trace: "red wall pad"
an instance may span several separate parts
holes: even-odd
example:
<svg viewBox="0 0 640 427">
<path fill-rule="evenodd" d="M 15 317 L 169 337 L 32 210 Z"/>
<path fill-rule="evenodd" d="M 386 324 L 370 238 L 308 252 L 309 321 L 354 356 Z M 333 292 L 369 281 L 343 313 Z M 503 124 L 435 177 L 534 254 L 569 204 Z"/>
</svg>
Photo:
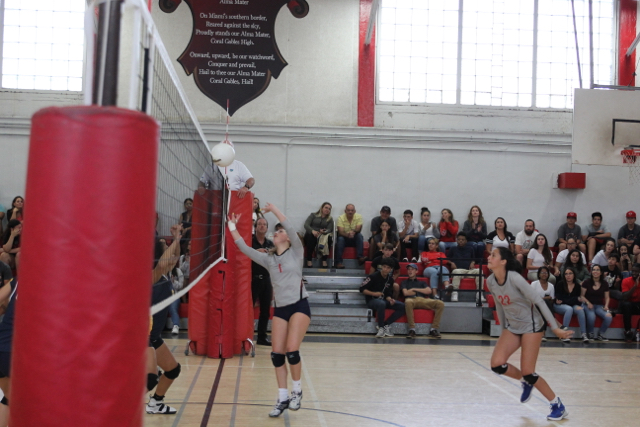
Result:
<svg viewBox="0 0 640 427">
<path fill-rule="evenodd" d="M 80 426 L 142 426 L 141 396 L 145 386 L 145 351 L 148 341 L 152 256 L 154 232 L 157 152 L 159 131 L 156 121 L 141 113 L 128 110 L 92 106 L 43 109 L 33 116 L 29 152 L 26 196 L 29 206 L 25 216 L 13 353 L 11 410 L 13 427 Z M 123 221 L 123 207 L 136 214 Z"/>
<path fill-rule="evenodd" d="M 618 84 L 625 86 L 634 86 L 635 84 L 636 52 L 634 51 L 628 58 L 626 55 L 627 50 L 635 39 L 636 34 L 637 10 L 638 0 L 620 0 L 619 26 L 618 73 Z"/>
<path fill-rule="evenodd" d="M 358 87 L 358 126 L 365 127 L 374 127 L 375 90 L 375 35 L 376 31 L 374 27 L 370 45 L 365 46 L 366 35 L 372 4 L 372 0 L 360 0 L 359 39 L 359 64 Z"/>
<path fill-rule="evenodd" d="M 558 176 L 558 188 L 563 189 L 586 189 L 586 173 L 560 173 Z"/>
</svg>

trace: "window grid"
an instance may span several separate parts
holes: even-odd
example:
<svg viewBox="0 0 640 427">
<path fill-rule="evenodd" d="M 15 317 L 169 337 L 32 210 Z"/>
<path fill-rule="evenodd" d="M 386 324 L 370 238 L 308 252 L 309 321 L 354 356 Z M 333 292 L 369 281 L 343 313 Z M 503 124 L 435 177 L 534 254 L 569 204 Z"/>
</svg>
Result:
<svg viewBox="0 0 640 427">
<path fill-rule="evenodd" d="M 2 55 L 2 88 L 47 90 L 82 91 L 82 82 L 84 51 L 84 0 L 4 0 L 3 44 Z"/>
<path fill-rule="evenodd" d="M 378 100 L 382 102 L 455 104 L 491 106 L 553 108 L 571 109 L 573 104 L 573 89 L 579 87 L 571 0 L 382 0 L 379 29 Z M 593 0 L 594 83 L 611 84 L 615 73 L 615 37 L 614 0 Z M 590 87 L 589 65 L 588 2 L 575 1 L 576 18 L 583 87 Z"/>
</svg>

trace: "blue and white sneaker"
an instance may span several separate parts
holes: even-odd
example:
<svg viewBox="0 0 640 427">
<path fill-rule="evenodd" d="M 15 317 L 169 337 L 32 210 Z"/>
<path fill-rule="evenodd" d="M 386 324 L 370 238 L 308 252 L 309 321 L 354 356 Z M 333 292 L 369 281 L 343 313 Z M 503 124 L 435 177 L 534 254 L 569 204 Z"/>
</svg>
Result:
<svg viewBox="0 0 640 427">
<path fill-rule="evenodd" d="M 522 387 L 523 389 L 522 394 L 520 399 L 521 403 L 526 403 L 531 399 L 532 391 L 534 386 L 529 384 L 525 381 L 521 381 Z"/>
<path fill-rule="evenodd" d="M 559 397 L 558 399 L 558 403 L 556 404 L 550 404 L 550 408 L 551 412 L 550 413 L 547 417 L 548 420 L 557 421 L 561 420 L 566 417 L 568 416 L 568 411 L 566 411 L 565 407 L 562 403 Z"/>
<path fill-rule="evenodd" d="M 300 409 L 302 397 L 302 391 L 296 392 L 297 391 L 292 391 L 290 396 L 289 399 L 289 409 L 295 411 Z"/>
</svg>

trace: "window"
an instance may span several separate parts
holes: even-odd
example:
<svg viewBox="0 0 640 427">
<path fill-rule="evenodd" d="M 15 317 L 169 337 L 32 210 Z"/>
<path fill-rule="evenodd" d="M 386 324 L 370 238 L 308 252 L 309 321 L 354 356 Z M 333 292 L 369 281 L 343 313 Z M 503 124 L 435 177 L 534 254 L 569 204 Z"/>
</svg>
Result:
<svg viewBox="0 0 640 427">
<path fill-rule="evenodd" d="M 571 0 L 382 0 L 378 31 L 378 100 L 382 102 L 407 103 L 431 103 L 512 107 L 573 108 L 573 89 L 580 86 L 579 82 Z M 614 74 L 614 27 L 614 0 L 593 0 L 594 78 L 596 83 L 611 84 Z M 576 20 L 583 87 L 589 87 L 588 1 L 575 0 Z"/>
<path fill-rule="evenodd" d="M 85 0 L 4 0 L 4 13 L 2 37 L 2 88 L 46 90 L 81 91 L 82 87 L 84 44 L 84 18 Z"/>
</svg>

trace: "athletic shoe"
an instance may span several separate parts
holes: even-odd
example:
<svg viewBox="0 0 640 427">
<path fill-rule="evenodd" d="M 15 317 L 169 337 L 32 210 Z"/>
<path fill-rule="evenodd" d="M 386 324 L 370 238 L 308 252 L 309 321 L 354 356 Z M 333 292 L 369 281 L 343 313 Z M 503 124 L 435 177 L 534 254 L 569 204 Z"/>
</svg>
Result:
<svg viewBox="0 0 640 427">
<path fill-rule="evenodd" d="M 303 395 L 302 391 L 298 392 L 294 391 L 292 391 L 289 400 L 289 409 L 292 410 L 296 411 L 296 410 L 300 409 L 301 405 L 302 395 Z"/>
<path fill-rule="evenodd" d="M 441 336 L 437 329 L 431 329 L 428 335 L 429 337 L 439 339 L 441 338 Z"/>
<path fill-rule="evenodd" d="M 630 331 L 625 331 L 625 341 L 628 343 L 632 342 L 634 338 L 634 334 Z"/>
<path fill-rule="evenodd" d="M 176 409 L 167 405 L 165 405 L 163 400 L 155 400 L 152 396 L 146 407 L 146 412 L 149 414 L 169 414 L 169 415 L 178 413 Z"/>
<path fill-rule="evenodd" d="M 559 328 L 565 331 L 569 330 L 569 329 L 568 327 L 563 325 L 564 326 L 562 326 Z"/>
<path fill-rule="evenodd" d="M 583 343 L 589 343 L 590 341 L 586 333 L 582 333 L 581 335 Z"/>
<path fill-rule="evenodd" d="M 436 294 L 431 294 L 433 299 L 439 300 L 441 299 L 438 293 L 434 293 Z"/>
<path fill-rule="evenodd" d="M 599 333 L 595 339 L 597 341 L 604 342 L 608 342 L 609 340 L 607 338 L 600 334 Z"/>
<path fill-rule="evenodd" d="M 521 384 L 523 389 L 522 394 L 520 400 L 521 403 L 526 403 L 530 400 L 532 393 L 532 391 L 534 386 L 530 384 L 525 381 L 521 381 Z"/>
<path fill-rule="evenodd" d="M 550 408 L 551 412 L 547 417 L 548 420 L 555 421 L 559 421 L 568 416 L 568 412 L 565 408 L 561 401 L 558 397 L 558 404 L 550 404 Z"/>
<path fill-rule="evenodd" d="M 406 258 L 403 258 L 402 262 L 408 262 L 408 258 L 404 257 Z"/>
<path fill-rule="evenodd" d="M 594 333 L 588 333 L 588 338 L 590 342 L 593 342 L 595 339 Z"/>
<path fill-rule="evenodd" d="M 458 292 L 454 291 L 453 293 L 452 291 L 451 298 L 451 302 L 458 302 Z"/>
<path fill-rule="evenodd" d="M 412 257 L 411 262 L 416 263 L 414 262 L 418 262 L 416 258 L 417 257 Z"/>
<path fill-rule="evenodd" d="M 384 336 L 387 337 L 393 337 L 394 335 L 390 330 L 390 325 L 385 325 L 383 329 Z"/>
<path fill-rule="evenodd" d="M 571 339 L 569 338 L 564 338 L 560 340 L 564 343 L 571 343 Z"/>
<path fill-rule="evenodd" d="M 543 342 L 547 342 L 547 338 L 543 336 L 541 341 Z"/>
<path fill-rule="evenodd" d="M 172 329 L 172 334 L 174 335 L 178 335 L 179 333 L 179 327 L 178 325 L 174 325 Z"/>
<path fill-rule="evenodd" d="M 405 337 L 408 339 L 414 339 L 416 337 L 416 333 L 414 329 L 410 329 L 408 335 Z"/>
<path fill-rule="evenodd" d="M 376 335 L 376 338 L 383 338 L 385 335 L 385 329 L 383 326 L 382 328 L 378 328 L 378 331 Z"/>
<path fill-rule="evenodd" d="M 280 402 L 279 400 L 274 407 L 274 409 L 269 413 L 269 417 L 277 417 L 281 415 L 282 414 L 284 410 L 289 408 L 290 400 Z"/>
<path fill-rule="evenodd" d="M 635 340 L 636 342 L 640 342 L 640 331 L 636 331 L 635 336 Z"/>
</svg>

